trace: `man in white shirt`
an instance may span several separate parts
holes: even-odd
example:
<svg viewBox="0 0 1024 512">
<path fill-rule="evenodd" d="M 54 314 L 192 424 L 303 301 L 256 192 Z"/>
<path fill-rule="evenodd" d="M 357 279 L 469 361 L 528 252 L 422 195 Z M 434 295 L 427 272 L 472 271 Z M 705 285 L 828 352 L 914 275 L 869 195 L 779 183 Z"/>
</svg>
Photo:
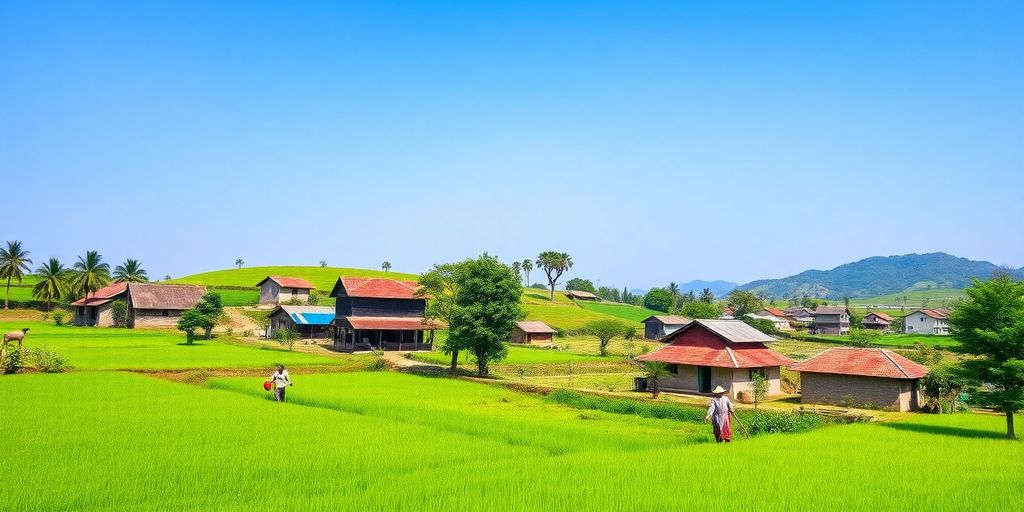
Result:
<svg viewBox="0 0 1024 512">
<path fill-rule="evenodd" d="M 292 385 L 288 372 L 283 365 L 278 365 L 276 371 L 271 375 L 270 379 L 274 387 L 274 396 L 276 401 L 283 402 L 285 399 L 285 387 Z"/>
</svg>

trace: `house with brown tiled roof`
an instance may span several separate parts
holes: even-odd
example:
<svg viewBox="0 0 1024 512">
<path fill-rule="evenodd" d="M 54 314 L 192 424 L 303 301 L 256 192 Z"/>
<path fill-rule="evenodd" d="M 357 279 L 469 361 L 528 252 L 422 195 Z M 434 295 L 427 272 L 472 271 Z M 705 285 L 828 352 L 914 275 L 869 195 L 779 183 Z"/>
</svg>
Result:
<svg viewBox="0 0 1024 512">
<path fill-rule="evenodd" d="M 509 341 L 513 343 L 538 344 L 551 344 L 555 330 L 542 321 L 519 321 L 513 329 Z"/>
<path fill-rule="evenodd" d="M 790 370 L 800 372 L 801 392 L 801 402 L 806 403 L 837 405 L 905 411 L 918 409 L 921 403 L 919 379 L 925 376 L 928 371 L 926 367 L 889 350 L 870 348 L 833 348 L 806 360 L 789 366 Z"/>
<path fill-rule="evenodd" d="M 946 335 L 950 335 L 948 321 L 949 310 L 942 308 L 935 308 L 933 309 L 924 309 L 918 310 L 904 317 L 904 323 L 903 332 L 907 334 Z"/>
<path fill-rule="evenodd" d="M 293 277 L 279 276 L 268 276 L 256 284 L 260 289 L 259 304 L 280 304 L 291 301 L 300 301 L 304 303 L 308 301 L 309 294 L 316 287 L 305 279 Z"/>
<path fill-rule="evenodd" d="M 663 338 L 669 344 L 653 352 L 637 357 L 638 361 L 660 361 L 667 364 L 670 375 L 659 379 L 661 390 L 708 394 L 717 386 L 722 386 L 731 397 L 737 398 L 741 392 L 751 392 L 755 374 L 765 377 L 769 384 L 769 395 L 781 394 L 780 368 L 793 362 L 790 358 L 776 352 L 764 345 L 774 339 L 740 320 L 712 320 L 696 319 Z"/>
<path fill-rule="evenodd" d="M 335 327 L 334 345 L 336 349 L 345 351 L 366 350 L 373 348 L 385 350 L 430 350 L 433 342 L 434 331 L 442 326 L 425 318 L 426 297 L 418 295 L 416 282 L 379 278 L 339 278 L 329 296 L 336 298 L 334 323 Z"/>
<path fill-rule="evenodd" d="M 128 307 L 127 327 L 174 327 L 182 312 L 195 306 L 206 292 L 205 286 L 173 284 L 139 283 L 127 283 L 122 282 L 111 284 L 91 294 L 87 297 L 71 303 L 73 310 L 72 323 L 76 325 L 105 327 L 114 325 L 112 306 L 115 301 L 124 300 Z"/>
<path fill-rule="evenodd" d="M 866 329 L 884 331 L 889 329 L 894 319 L 888 314 L 881 312 L 869 312 L 862 320 L 862 326 Z"/>
<path fill-rule="evenodd" d="M 783 311 L 777 308 L 767 307 L 759 310 L 749 315 L 752 318 L 770 321 L 778 331 L 788 331 L 793 330 L 789 319 L 785 317 Z"/>
<path fill-rule="evenodd" d="M 652 340 L 660 340 L 665 336 L 674 332 L 692 321 L 684 317 L 672 315 L 653 315 L 641 321 L 645 327 L 645 331 L 644 338 Z"/>
</svg>

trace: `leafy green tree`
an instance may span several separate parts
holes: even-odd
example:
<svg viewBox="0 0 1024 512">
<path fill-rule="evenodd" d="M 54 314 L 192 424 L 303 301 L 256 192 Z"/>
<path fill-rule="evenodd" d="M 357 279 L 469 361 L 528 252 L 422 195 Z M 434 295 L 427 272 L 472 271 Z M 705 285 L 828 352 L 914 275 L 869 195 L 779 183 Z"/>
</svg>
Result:
<svg viewBox="0 0 1024 512">
<path fill-rule="evenodd" d="M 48 311 L 51 309 L 51 305 L 54 301 L 58 301 L 67 296 L 69 292 L 67 279 L 68 275 L 68 271 L 58 259 L 50 257 L 48 261 L 40 266 L 36 271 L 37 282 L 33 288 L 33 296 L 40 300 L 44 300 Z"/>
<path fill-rule="evenodd" d="M 569 270 L 573 266 L 573 262 L 570 256 L 566 253 L 551 251 L 546 251 L 539 254 L 536 261 L 537 267 L 545 272 L 550 288 L 550 299 L 553 303 L 556 283 L 563 273 Z"/>
<path fill-rule="evenodd" d="M 596 289 L 596 294 L 603 299 L 614 302 L 621 302 L 621 296 L 619 290 L 616 288 L 612 288 L 603 286 Z"/>
<path fill-rule="evenodd" d="M 178 330 L 183 331 L 186 335 L 186 344 L 193 345 L 194 334 L 197 329 L 205 328 L 205 325 L 212 321 L 194 308 L 184 311 L 179 318 L 176 326 Z"/>
<path fill-rule="evenodd" d="M 148 282 L 148 277 L 147 273 L 141 266 L 138 260 L 128 258 L 124 263 L 115 267 L 112 278 L 114 282 Z"/>
<path fill-rule="evenodd" d="M 205 332 L 204 337 L 209 340 L 212 336 L 212 330 L 217 322 L 222 316 L 224 310 L 220 294 L 216 292 L 207 292 L 201 299 L 194 308 L 198 312 L 206 319 L 201 325 Z"/>
<path fill-rule="evenodd" d="M 964 290 L 967 296 L 951 313 L 948 320 L 952 336 L 960 343 L 959 351 L 976 357 L 960 362 L 960 372 L 963 377 L 978 384 L 985 384 L 971 394 L 971 399 L 975 404 L 1003 412 L 1006 418 L 1007 438 L 1016 438 L 1014 428 L 1014 414 L 1024 409 L 1024 282 L 1017 281 L 1006 275 L 1002 275 L 985 282 L 974 279 L 972 287 Z"/>
<path fill-rule="evenodd" d="M 756 329 L 766 334 L 773 335 L 778 334 L 778 330 L 775 325 L 771 320 L 760 318 L 753 318 L 749 316 L 745 316 L 740 318 L 741 320 Z"/>
<path fill-rule="evenodd" d="M 128 306 L 125 300 L 120 299 L 111 304 L 111 312 L 113 323 L 115 327 L 128 327 Z"/>
<path fill-rule="evenodd" d="M 389 272 L 392 267 L 392 265 L 389 261 L 385 261 L 381 264 L 381 268 L 385 273 Z"/>
<path fill-rule="evenodd" d="M 711 303 L 715 301 L 715 296 L 713 292 L 708 288 L 704 288 L 698 296 L 698 300 L 705 303 Z"/>
<path fill-rule="evenodd" d="M 584 327 L 584 331 L 598 339 L 599 343 L 598 351 L 600 356 L 607 356 L 607 348 L 612 339 L 618 336 L 622 336 L 626 333 L 627 326 L 621 322 L 613 319 L 599 319 L 588 322 Z"/>
<path fill-rule="evenodd" d="M 669 311 L 672 305 L 672 298 L 670 293 L 668 290 L 661 288 L 653 288 L 646 293 L 643 299 L 643 306 L 649 309 L 665 312 Z"/>
<path fill-rule="evenodd" d="M 295 343 L 299 336 L 297 331 L 290 327 L 277 329 L 274 334 L 275 341 L 286 347 L 291 352 Z"/>
<path fill-rule="evenodd" d="M 733 316 L 737 319 L 742 319 L 746 316 L 754 313 L 764 307 L 764 302 L 759 296 L 752 292 L 735 289 L 728 294 L 727 299 L 728 304 L 733 310 Z"/>
<path fill-rule="evenodd" d="M 451 327 L 454 314 L 457 308 L 456 299 L 460 289 L 458 276 L 462 263 L 435 264 L 431 269 L 420 276 L 416 293 L 418 297 L 428 298 L 425 313 L 425 317 L 429 319 L 440 319 Z M 450 335 L 441 345 L 442 352 L 452 357 L 450 369 L 454 372 L 457 366 L 459 352 L 466 347 L 459 345 L 460 339 L 453 339 Z M 516 279 L 520 279 L 517 274 Z"/>
<path fill-rule="evenodd" d="M 319 262 L 319 266 L 322 268 L 326 268 L 327 266 L 327 261 L 325 260 L 320 260 Z"/>
<path fill-rule="evenodd" d="M 952 413 L 956 412 L 956 406 L 961 392 L 972 388 L 971 382 L 962 373 L 956 364 L 938 364 L 930 367 L 929 371 L 922 380 L 922 385 L 927 396 L 934 397 L 937 402 L 937 412 L 942 413 L 944 409 L 944 404 L 948 404 L 948 412 Z"/>
<path fill-rule="evenodd" d="M 4 248 L 0 248 L 0 279 L 6 279 L 6 293 L 4 301 L 4 310 L 9 309 L 9 292 L 11 280 L 15 279 L 21 284 L 25 273 L 30 271 L 30 264 L 32 264 L 32 260 L 28 258 L 30 252 L 23 249 L 21 241 L 6 241 L 7 246 Z"/>
<path fill-rule="evenodd" d="M 479 376 L 487 375 L 489 362 L 503 359 L 508 354 L 505 343 L 517 322 L 525 316 L 520 304 L 522 289 L 518 276 L 513 273 L 511 268 L 486 253 L 476 259 L 461 263 L 457 276 L 459 289 L 455 299 L 455 309 L 452 315 L 449 335 L 457 347 L 465 347 L 476 357 Z"/>
<path fill-rule="evenodd" d="M 592 281 L 586 279 L 578 278 L 574 278 L 567 281 L 566 286 L 566 290 L 584 291 L 596 294 L 596 289 Z"/>
<path fill-rule="evenodd" d="M 720 317 L 723 310 L 719 304 L 705 302 L 699 301 L 687 302 L 682 303 L 678 309 L 679 314 L 687 318 L 694 319 L 715 319 Z"/>
<path fill-rule="evenodd" d="M 848 342 L 852 345 L 858 347 L 869 347 L 877 343 L 882 335 L 882 333 L 878 331 L 869 329 L 851 329 L 848 338 Z"/>
<path fill-rule="evenodd" d="M 528 258 L 522 261 L 520 265 L 522 270 L 525 274 L 525 282 L 530 284 L 530 273 L 534 268 L 532 260 Z"/>
<path fill-rule="evenodd" d="M 770 388 L 768 379 L 760 373 L 754 372 L 751 384 L 754 401 L 754 409 L 758 408 L 758 405 L 766 399 Z"/>
<path fill-rule="evenodd" d="M 88 300 L 89 295 L 102 288 L 110 282 L 110 265 L 102 261 L 102 256 L 96 251 L 88 251 L 84 257 L 80 256 L 77 261 L 73 266 L 73 271 L 72 288 L 83 296 Z"/>
<path fill-rule="evenodd" d="M 648 389 L 651 393 L 653 398 L 657 398 L 660 391 L 660 380 L 667 377 L 671 374 L 668 369 L 667 364 L 661 361 L 642 361 L 641 366 L 646 377 Z"/>
<path fill-rule="evenodd" d="M 245 263 L 243 259 L 239 258 L 235 260 L 235 264 L 240 270 Z"/>
</svg>

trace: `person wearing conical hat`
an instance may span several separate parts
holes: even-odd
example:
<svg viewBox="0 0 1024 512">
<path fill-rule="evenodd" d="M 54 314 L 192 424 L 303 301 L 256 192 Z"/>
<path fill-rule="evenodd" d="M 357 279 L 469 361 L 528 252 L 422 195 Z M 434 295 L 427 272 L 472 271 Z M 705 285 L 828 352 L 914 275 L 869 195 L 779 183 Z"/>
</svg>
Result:
<svg viewBox="0 0 1024 512">
<path fill-rule="evenodd" d="M 735 413 L 735 408 L 731 401 L 726 394 L 726 390 L 718 385 L 712 392 L 715 396 L 711 401 L 704 422 L 712 421 L 714 434 L 717 442 L 731 442 L 731 418 Z"/>
</svg>

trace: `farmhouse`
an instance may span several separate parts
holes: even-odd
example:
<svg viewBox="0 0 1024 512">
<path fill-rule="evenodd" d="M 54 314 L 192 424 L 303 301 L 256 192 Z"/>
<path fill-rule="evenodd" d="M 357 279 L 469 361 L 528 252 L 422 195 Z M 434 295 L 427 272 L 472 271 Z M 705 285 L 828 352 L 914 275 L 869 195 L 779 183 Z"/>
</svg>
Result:
<svg viewBox="0 0 1024 512">
<path fill-rule="evenodd" d="M 848 310 L 845 306 L 818 306 L 813 313 L 813 321 L 811 330 L 812 334 L 839 335 L 845 335 L 849 334 L 850 326 L 850 314 Z"/>
<path fill-rule="evenodd" d="M 269 314 L 269 321 L 266 334 L 268 338 L 273 337 L 279 329 L 291 329 L 297 332 L 300 338 L 333 338 L 333 322 L 335 318 L 335 308 L 331 306 L 309 306 L 279 305 Z"/>
<path fill-rule="evenodd" d="M 552 338 L 556 331 L 545 323 L 540 321 L 521 321 L 517 322 L 510 337 L 509 341 L 513 343 L 524 343 L 529 344 L 533 343 L 548 344 L 552 343 Z"/>
<path fill-rule="evenodd" d="M 645 327 L 645 331 L 644 338 L 652 340 L 658 340 L 665 336 L 674 332 L 692 321 L 683 317 L 671 315 L 654 315 L 647 318 L 642 321 Z"/>
<path fill-rule="evenodd" d="M 862 319 L 862 324 L 865 329 L 884 331 L 889 329 L 893 319 L 892 317 L 884 313 L 878 312 L 871 312 Z"/>
<path fill-rule="evenodd" d="M 882 408 L 900 411 L 916 410 L 920 405 L 919 379 L 929 372 L 927 368 L 889 350 L 868 348 L 833 348 L 800 363 L 790 365 L 790 369 L 801 373 L 801 402 L 808 403 Z"/>
<path fill-rule="evenodd" d="M 813 311 L 805 307 L 797 306 L 790 307 L 783 310 L 783 316 L 794 322 L 797 322 L 807 324 L 813 322 Z"/>
<path fill-rule="evenodd" d="M 268 276 L 261 281 L 257 285 L 260 289 L 259 304 L 279 304 L 294 300 L 305 302 L 307 301 L 311 290 L 316 287 L 306 280 L 301 278 L 278 276 Z"/>
<path fill-rule="evenodd" d="M 949 311 L 942 308 L 936 308 L 934 309 L 924 309 L 918 310 L 908 315 L 904 319 L 904 333 L 909 334 L 942 335 L 949 335 L 948 317 Z"/>
<path fill-rule="evenodd" d="M 195 306 L 206 292 L 205 286 L 144 283 L 120 283 L 111 284 L 71 304 L 74 309 L 72 323 L 76 325 L 105 327 L 114 325 L 112 306 L 115 301 L 124 300 L 128 307 L 127 327 L 174 327 L 182 311 L 189 309 Z"/>
<path fill-rule="evenodd" d="M 767 307 L 759 310 L 749 316 L 755 319 L 760 319 L 772 322 L 777 330 L 793 330 L 789 320 L 785 316 L 782 310 L 777 308 Z"/>
<path fill-rule="evenodd" d="M 426 298 L 416 294 L 417 282 L 377 278 L 339 278 L 330 295 L 336 299 L 334 326 L 335 330 L 334 344 L 336 349 L 346 351 L 375 348 L 386 350 L 428 350 L 432 347 L 434 331 L 441 326 L 424 318 Z"/>
<path fill-rule="evenodd" d="M 775 340 L 740 320 L 707 320 L 697 319 L 662 338 L 670 344 L 651 353 L 636 357 L 641 361 L 661 361 L 667 364 L 671 375 L 658 381 L 663 390 L 708 394 L 717 386 L 725 388 L 730 396 L 736 397 L 738 393 L 751 390 L 755 373 L 768 379 L 770 395 L 781 394 L 780 367 L 791 364 L 791 359 L 768 348 L 765 343 Z"/>
<path fill-rule="evenodd" d="M 590 292 L 577 290 L 567 290 L 564 295 L 568 298 L 575 300 L 594 301 L 598 301 L 601 299 L 594 294 Z"/>
</svg>

